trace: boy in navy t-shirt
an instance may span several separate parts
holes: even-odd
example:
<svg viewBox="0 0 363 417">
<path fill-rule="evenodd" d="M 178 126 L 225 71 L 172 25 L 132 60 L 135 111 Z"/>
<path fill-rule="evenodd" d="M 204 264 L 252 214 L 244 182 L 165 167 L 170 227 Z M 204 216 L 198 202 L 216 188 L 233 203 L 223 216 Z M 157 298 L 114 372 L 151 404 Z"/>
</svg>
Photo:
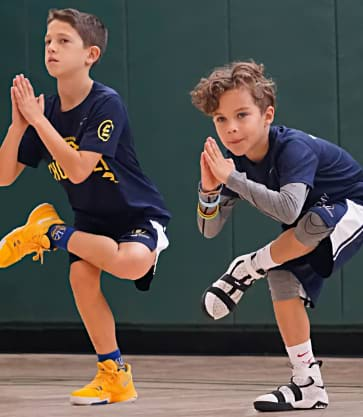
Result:
<svg viewBox="0 0 363 417">
<path fill-rule="evenodd" d="M 278 411 L 328 407 L 328 396 L 323 384 L 320 369 L 321 362 L 315 360 L 310 339 L 310 326 L 305 307 L 316 303 L 325 278 L 346 262 L 361 247 L 363 240 L 363 172 L 361 166 L 343 149 L 331 143 L 300 131 L 282 126 L 272 126 L 275 108 L 275 90 L 273 81 L 264 77 L 264 67 L 253 62 L 237 62 L 215 70 L 206 78 L 202 78 L 191 94 L 193 103 L 199 110 L 212 117 L 218 136 L 227 150 L 227 159 L 223 156 L 215 140 L 210 137 L 206 140 L 200 161 L 201 169 L 201 180 L 199 188 L 198 225 L 201 232 L 207 238 L 217 236 L 238 200 L 245 200 L 264 213 L 282 224 L 283 232 L 276 239 L 257 251 L 234 259 L 223 276 L 213 283 L 203 295 L 203 307 L 208 316 L 216 320 L 232 312 L 243 295 L 255 281 L 267 276 L 276 318 L 293 370 L 291 383 L 281 386 L 271 393 L 258 397 L 253 404 L 258 411 Z"/>
<path fill-rule="evenodd" d="M 74 227 L 66 226 L 50 203 L 41 204 L 32 211 L 25 226 L 16 229 L 3 238 L 0 247 L 0 268 L 12 265 L 27 254 L 36 253 L 35 259 L 43 258 L 43 251 L 59 248 L 69 251 L 70 261 L 70 281 L 78 309 L 98 356 L 98 373 L 91 383 L 71 394 L 72 404 L 102 404 L 136 399 L 137 394 L 133 384 L 130 365 L 123 361 L 115 336 L 115 322 L 110 309 L 102 293 L 100 283 L 101 272 L 105 271 L 118 277 L 133 280 L 139 290 L 147 290 L 150 285 L 159 253 L 169 245 L 165 232 L 170 216 L 158 191 L 151 181 L 143 174 L 136 157 L 126 109 L 117 92 L 89 78 L 89 70 L 100 58 L 107 44 L 107 30 L 97 17 L 71 9 L 49 11 L 45 41 L 45 62 L 49 74 L 57 79 L 58 94 L 49 98 L 35 97 L 31 82 L 21 74 L 15 77 L 11 89 L 12 123 L 0 149 L 0 185 L 12 184 L 26 166 L 37 167 L 41 159 L 47 162 L 51 176 L 64 187 L 75 216 Z"/>
</svg>

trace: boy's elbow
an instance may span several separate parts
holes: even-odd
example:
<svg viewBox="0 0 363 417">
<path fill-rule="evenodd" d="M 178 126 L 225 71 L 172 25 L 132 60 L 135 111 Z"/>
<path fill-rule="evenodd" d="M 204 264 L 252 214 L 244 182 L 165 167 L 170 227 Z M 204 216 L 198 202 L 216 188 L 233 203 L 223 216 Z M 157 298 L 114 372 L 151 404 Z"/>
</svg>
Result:
<svg viewBox="0 0 363 417">
<path fill-rule="evenodd" d="M 210 239 L 215 238 L 213 237 L 217 236 L 218 233 L 212 233 L 204 232 L 203 235 L 205 238 Z"/>
<path fill-rule="evenodd" d="M 1 178 L 0 176 L 0 187 L 4 187 L 12 185 L 15 182 L 16 178 L 17 177 L 11 178 Z"/>
<path fill-rule="evenodd" d="M 89 173 L 86 174 L 82 172 L 76 172 L 71 175 L 68 175 L 68 177 L 71 183 L 76 184 L 80 184 L 84 182 L 90 175 Z"/>
<path fill-rule="evenodd" d="M 220 231 L 214 231 L 204 230 L 201 228 L 199 228 L 200 233 L 204 236 L 202 237 L 208 238 L 206 239 L 211 239 L 217 236 L 219 232 Z"/>
<path fill-rule="evenodd" d="M 204 237 L 208 239 L 211 239 L 218 235 L 221 230 L 222 226 L 221 224 L 217 225 L 217 224 L 213 222 L 215 224 L 211 224 L 207 223 L 209 222 L 208 220 L 204 220 L 199 217 L 198 218 L 198 228 L 200 232 L 203 236 Z"/>
<path fill-rule="evenodd" d="M 85 180 L 79 177 L 73 176 L 71 177 L 69 177 L 70 182 L 73 184 L 77 185 L 83 182 Z"/>
</svg>

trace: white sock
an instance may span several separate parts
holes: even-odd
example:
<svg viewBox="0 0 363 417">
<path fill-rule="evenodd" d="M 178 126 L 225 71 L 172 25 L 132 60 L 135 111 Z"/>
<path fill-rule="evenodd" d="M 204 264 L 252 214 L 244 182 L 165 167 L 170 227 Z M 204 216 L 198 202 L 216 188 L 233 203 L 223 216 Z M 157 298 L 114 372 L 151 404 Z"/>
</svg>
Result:
<svg viewBox="0 0 363 417">
<path fill-rule="evenodd" d="M 313 355 L 311 340 L 309 340 L 301 344 L 295 346 L 285 347 L 287 352 L 291 363 L 294 368 L 307 367 L 313 362 L 315 362 L 314 353 Z"/>
<path fill-rule="evenodd" d="M 297 375 L 297 382 L 294 377 L 295 382 L 301 385 L 307 383 L 309 378 L 309 374 L 313 375 L 321 380 L 320 368 L 316 365 L 311 368 L 309 367 L 312 363 L 316 362 L 312 349 L 311 339 L 301 344 L 289 347 L 285 347 L 289 357 L 291 363 L 293 368 L 293 375 Z"/>
<path fill-rule="evenodd" d="M 279 265 L 281 264 L 279 264 L 274 262 L 271 257 L 271 253 L 270 249 L 271 243 L 269 243 L 269 244 L 262 248 L 257 251 L 255 256 L 252 260 L 251 262 L 253 267 L 256 271 L 259 269 L 264 269 L 262 270 L 267 271 L 270 269 Z"/>
</svg>

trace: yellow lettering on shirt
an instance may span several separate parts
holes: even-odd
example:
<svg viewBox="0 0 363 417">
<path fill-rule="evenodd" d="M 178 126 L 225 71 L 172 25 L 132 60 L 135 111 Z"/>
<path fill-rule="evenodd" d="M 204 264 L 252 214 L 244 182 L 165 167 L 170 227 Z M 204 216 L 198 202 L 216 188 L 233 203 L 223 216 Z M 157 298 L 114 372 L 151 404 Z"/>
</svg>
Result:
<svg viewBox="0 0 363 417">
<path fill-rule="evenodd" d="M 116 176 L 111 170 L 105 160 L 101 157 L 95 168 L 94 167 L 93 173 L 102 173 L 101 177 L 105 179 L 114 183 L 118 183 Z M 57 161 L 53 160 L 52 162 L 48 164 L 48 168 L 50 173 L 56 181 L 60 181 L 68 179 L 68 177 L 63 170 Z M 76 143 L 77 139 L 74 136 L 63 138 L 73 149 L 78 150 L 80 146 Z"/>
</svg>

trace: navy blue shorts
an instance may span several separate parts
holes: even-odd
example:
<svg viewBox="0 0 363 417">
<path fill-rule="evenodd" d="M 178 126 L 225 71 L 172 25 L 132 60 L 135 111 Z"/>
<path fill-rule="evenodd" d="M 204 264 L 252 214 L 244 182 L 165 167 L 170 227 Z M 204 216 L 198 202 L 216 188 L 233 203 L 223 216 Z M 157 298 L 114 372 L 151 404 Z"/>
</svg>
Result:
<svg viewBox="0 0 363 417">
<path fill-rule="evenodd" d="M 139 279 L 134 281 L 137 288 L 143 291 L 149 289 L 151 281 L 154 276 L 157 262 L 160 252 L 168 247 L 169 243 L 166 234 L 166 226 L 162 225 L 163 221 L 159 219 L 147 219 L 137 222 L 137 225 L 130 227 L 130 230 L 125 230 L 120 227 L 116 220 L 108 219 L 108 222 L 99 219 L 77 215 L 75 219 L 74 226 L 76 230 L 94 234 L 106 236 L 114 240 L 118 243 L 125 242 L 138 242 L 143 244 L 148 247 L 151 251 L 156 251 L 156 258 L 155 263 L 145 275 Z M 70 264 L 82 259 L 75 254 L 69 253 L 69 260 Z"/>
<path fill-rule="evenodd" d="M 324 280 L 341 267 L 360 249 L 363 243 L 363 205 L 347 199 L 343 201 L 327 205 L 317 205 L 310 208 L 310 210 L 319 215 L 328 227 L 335 227 L 330 235 L 322 241 L 314 251 L 300 258 L 288 262 L 275 268 L 292 272 L 301 283 L 311 304 L 315 306 L 324 283 Z"/>
</svg>

